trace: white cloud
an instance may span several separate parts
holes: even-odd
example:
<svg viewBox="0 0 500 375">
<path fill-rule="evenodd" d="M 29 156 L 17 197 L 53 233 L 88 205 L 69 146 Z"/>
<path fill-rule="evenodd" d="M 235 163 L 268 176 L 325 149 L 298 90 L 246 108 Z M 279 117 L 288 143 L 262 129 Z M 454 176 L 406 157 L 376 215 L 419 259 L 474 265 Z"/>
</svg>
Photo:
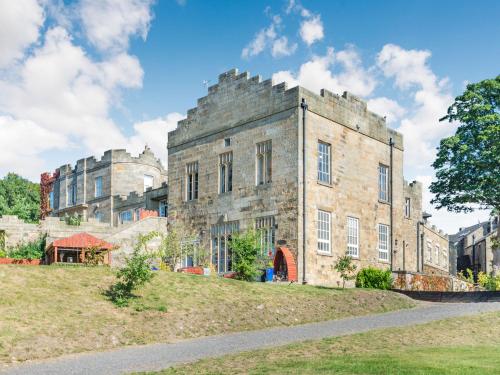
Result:
<svg viewBox="0 0 500 375">
<path fill-rule="evenodd" d="M 402 118 L 398 129 L 405 137 L 405 161 L 409 167 L 422 170 L 428 168 L 434 159 L 437 145 L 440 139 L 451 134 L 455 129 L 454 125 L 447 123 L 440 124 L 438 119 L 446 114 L 447 109 L 453 100 L 446 79 L 439 79 L 433 72 L 428 63 L 431 53 L 426 50 L 407 50 L 392 44 L 386 44 L 377 56 L 377 64 L 386 78 L 393 78 L 396 88 L 411 93 L 413 101 L 413 107 L 406 117 Z"/>
<path fill-rule="evenodd" d="M 277 15 L 272 17 L 272 21 L 270 25 L 266 28 L 259 30 L 252 41 L 242 50 L 241 57 L 246 59 L 250 57 L 256 56 L 263 52 L 266 48 L 271 47 L 274 51 L 274 46 L 277 39 L 279 40 L 277 33 L 277 29 L 281 23 L 281 17 Z"/>
<path fill-rule="evenodd" d="M 274 40 L 271 53 L 273 57 L 277 58 L 279 57 L 292 55 L 296 51 L 297 47 L 296 43 L 289 44 L 288 39 L 287 37 L 283 36 L 279 38 Z"/>
<path fill-rule="evenodd" d="M 40 43 L 35 45 L 9 72 L 0 72 L 0 150 L 0 174 L 9 171 L 16 171 L 35 178 L 43 171 L 43 153 L 52 150 L 66 150 L 71 147 L 82 156 L 93 154 L 98 155 L 110 148 L 134 148 L 135 153 L 141 151 L 146 143 L 165 161 L 166 131 L 175 125 L 181 115 L 175 113 L 157 120 L 135 124 L 133 134 L 128 138 L 110 116 L 111 109 L 120 105 L 121 92 L 125 89 L 142 87 L 143 73 L 139 60 L 125 51 L 128 38 L 141 28 L 136 25 L 116 26 L 115 18 L 115 33 L 95 34 L 100 47 L 112 43 L 103 60 L 93 57 L 81 46 L 76 44 L 67 28 L 55 25 L 46 31 Z M 64 9 L 63 25 L 72 21 L 81 8 L 76 6 Z M 126 5 L 142 6 L 151 2 L 121 2 L 117 7 L 121 17 Z M 95 12 L 99 2 L 85 2 L 82 6 L 91 6 Z M 147 11 L 126 16 L 137 19 L 139 14 L 151 14 Z M 103 6 L 104 13 L 112 3 L 108 1 Z M 57 7 L 65 7 L 60 2 Z"/>
<path fill-rule="evenodd" d="M 17 0 L 13 1 L 3 0 L 0 3 L 0 68 L 8 66 L 15 60 L 22 58 L 26 48 L 37 41 L 39 37 L 39 30 L 44 21 L 44 14 L 43 9 L 39 2 L 35 0 Z"/>
<path fill-rule="evenodd" d="M 41 152 L 56 148 L 62 148 L 67 147 L 68 142 L 65 136 L 46 129 L 29 120 L 17 120 L 10 116 L 0 116 L 0 150 L 2 150 L 0 160 L 0 171 L 5 172 L 15 170 L 22 171 L 24 176 L 35 180 L 39 178 L 43 161 L 37 156 Z"/>
<path fill-rule="evenodd" d="M 179 113 L 171 113 L 163 118 L 159 118 L 134 124 L 135 135 L 130 138 L 127 149 L 133 153 L 138 153 L 142 151 L 147 144 L 155 154 L 162 162 L 165 167 L 167 167 L 168 157 L 167 148 L 168 132 L 174 130 L 177 126 L 177 122 L 186 117 Z"/>
<path fill-rule="evenodd" d="M 138 35 L 145 41 L 153 15 L 151 10 L 152 0 L 82 0 L 80 11 L 84 29 L 89 40 L 98 48 L 104 51 L 108 51 L 110 49 L 114 51 L 127 49 L 130 37 Z"/>
<path fill-rule="evenodd" d="M 308 18 L 303 20 L 300 26 L 300 35 L 303 41 L 309 46 L 318 41 L 322 40 L 324 36 L 323 26 L 320 15 L 315 15 L 310 18 L 308 12 L 303 14 Z"/>
<path fill-rule="evenodd" d="M 325 56 L 313 56 L 312 59 L 301 65 L 297 73 L 290 71 L 279 71 L 273 75 L 273 81 L 277 83 L 285 81 L 292 87 L 296 85 L 300 85 L 305 87 L 312 91 L 317 92 L 324 88 L 336 93 L 347 91 L 360 96 L 366 96 L 372 93 L 377 83 L 372 72 L 363 68 L 359 55 L 351 45 L 346 49 L 335 53 L 333 48 L 328 48 Z M 333 70 L 338 67 L 336 71 Z"/>
<path fill-rule="evenodd" d="M 367 103 L 368 109 L 382 116 L 386 116 L 386 121 L 388 124 L 393 123 L 397 121 L 406 113 L 406 109 L 401 106 L 394 100 L 390 99 L 386 97 L 378 97 L 368 100 Z"/>
<path fill-rule="evenodd" d="M 430 222 L 437 224 L 438 228 L 443 230 L 446 234 L 452 234 L 457 233 L 460 227 L 465 227 L 476 224 L 478 222 L 488 220 L 489 216 L 489 210 L 476 210 L 473 214 L 469 213 L 451 213 L 444 209 L 438 210 L 433 207 L 430 202 L 434 195 L 430 192 L 429 187 L 434 177 L 431 175 L 418 175 L 415 180 L 422 182 L 423 188 L 423 197 L 422 204 L 424 210 L 432 215 Z"/>
</svg>

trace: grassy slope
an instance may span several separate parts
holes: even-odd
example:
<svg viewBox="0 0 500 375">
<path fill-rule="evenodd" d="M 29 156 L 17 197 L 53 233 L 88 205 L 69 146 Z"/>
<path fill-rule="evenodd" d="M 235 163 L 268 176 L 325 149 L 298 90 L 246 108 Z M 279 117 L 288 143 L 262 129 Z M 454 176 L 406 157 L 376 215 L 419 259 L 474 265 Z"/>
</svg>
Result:
<svg viewBox="0 0 500 375">
<path fill-rule="evenodd" d="M 158 374 L 166 375 L 171 374 L 323 374 L 452 374 L 498 374 L 500 367 L 500 312 L 468 317 L 444 320 L 405 328 L 386 329 L 355 335 L 296 344 L 274 349 L 249 352 L 220 358 L 203 360 L 196 363 L 166 370 Z"/>
<path fill-rule="evenodd" d="M 411 307 L 414 302 L 403 296 L 389 292 L 362 290 L 339 290 L 296 285 L 268 285 L 260 283 L 248 283 L 225 279 L 160 272 L 140 293 L 141 297 L 134 300 L 129 308 L 117 308 L 103 297 L 102 292 L 115 278 L 109 269 L 94 268 L 0 266 L 0 362 L 40 358 L 76 352 L 106 349 L 125 345 L 172 341 L 185 338 L 275 326 L 297 324 Z"/>
</svg>

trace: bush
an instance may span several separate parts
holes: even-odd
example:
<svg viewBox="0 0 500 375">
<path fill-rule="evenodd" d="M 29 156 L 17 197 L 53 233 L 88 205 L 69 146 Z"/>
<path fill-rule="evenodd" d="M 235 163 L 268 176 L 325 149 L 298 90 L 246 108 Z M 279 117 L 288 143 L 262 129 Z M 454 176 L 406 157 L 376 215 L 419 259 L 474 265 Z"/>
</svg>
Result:
<svg viewBox="0 0 500 375">
<path fill-rule="evenodd" d="M 356 278 L 356 287 L 381 289 L 386 290 L 391 289 L 393 280 L 391 271 L 389 269 L 385 270 L 381 270 L 377 268 L 371 267 L 362 269 L 357 275 Z"/>
<path fill-rule="evenodd" d="M 39 239 L 19 245 L 15 248 L 8 250 L 6 255 L 11 258 L 16 259 L 27 259 L 31 260 L 36 259 L 42 259 L 44 255 L 45 251 L 46 241 L 46 235 L 42 235 Z"/>
<path fill-rule="evenodd" d="M 234 234 L 230 241 L 230 247 L 232 251 L 233 257 L 232 261 L 233 269 L 236 273 L 236 278 L 240 280 L 249 281 L 253 281 L 258 274 L 258 254 L 260 254 L 260 247 L 258 239 L 258 235 L 256 231 L 251 230 L 240 234 Z"/>
<path fill-rule="evenodd" d="M 80 215 L 74 214 L 72 215 L 66 215 L 64 218 L 64 220 L 67 225 L 74 226 L 80 226 L 82 219 Z"/>
<path fill-rule="evenodd" d="M 140 235 L 137 246 L 134 250 L 131 257 L 127 258 L 125 266 L 119 270 L 116 275 L 118 281 L 110 287 L 106 293 L 106 294 L 114 304 L 120 307 L 123 307 L 128 305 L 130 299 L 134 297 L 133 291 L 150 281 L 154 275 L 151 269 L 152 255 L 147 252 L 147 242 L 154 237 L 154 233 L 147 235 Z"/>
<path fill-rule="evenodd" d="M 479 284 L 489 291 L 500 291 L 500 275 L 494 276 L 492 274 L 490 275 L 485 274 L 484 272 L 480 272 L 478 275 L 478 280 Z"/>
</svg>

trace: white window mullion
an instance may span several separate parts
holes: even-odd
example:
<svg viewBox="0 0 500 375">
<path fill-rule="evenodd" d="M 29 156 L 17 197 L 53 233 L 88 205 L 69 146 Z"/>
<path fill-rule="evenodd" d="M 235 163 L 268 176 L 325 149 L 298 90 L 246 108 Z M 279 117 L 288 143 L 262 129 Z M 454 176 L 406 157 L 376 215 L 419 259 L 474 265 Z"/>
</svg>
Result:
<svg viewBox="0 0 500 375">
<path fill-rule="evenodd" d="M 347 234 L 347 254 L 353 257 L 359 257 L 359 220 L 356 218 L 348 217 L 347 224 L 348 229 Z"/>
</svg>

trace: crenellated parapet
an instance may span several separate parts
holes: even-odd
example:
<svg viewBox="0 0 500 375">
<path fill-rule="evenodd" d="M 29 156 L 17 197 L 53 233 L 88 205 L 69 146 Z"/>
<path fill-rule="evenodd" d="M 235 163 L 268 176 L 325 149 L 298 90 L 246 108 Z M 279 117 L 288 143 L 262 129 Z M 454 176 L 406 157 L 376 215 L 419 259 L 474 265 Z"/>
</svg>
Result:
<svg viewBox="0 0 500 375">
<path fill-rule="evenodd" d="M 394 143 L 394 147 L 403 150 L 403 138 L 402 134 L 388 127 L 385 118 L 380 116 L 372 111 L 368 110 L 366 101 L 348 92 L 339 95 L 325 89 L 321 90 L 319 95 L 312 92 L 300 86 L 299 99 L 305 98 L 308 105 L 308 110 L 342 125 L 375 139 L 388 144 L 391 138 Z"/>
<path fill-rule="evenodd" d="M 196 107 L 187 111 L 187 118 L 179 121 L 177 129 L 169 133 L 168 146 L 171 149 L 191 140 L 199 139 L 214 133 L 234 128 L 247 123 L 265 118 L 268 116 L 288 110 L 297 108 L 298 104 L 297 88 L 287 89 L 286 84 L 281 83 L 273 86 L 272 79 L 262 80 L 260 76 L 250 77 L 249 72 L 238 73 L 237 68 L 219 75 L 218 83 L 209 87 L 207 96 L 198 99 Z"/>
<path fill-rule="evenodd" d="M 321 90 L 319 95 L 301 87 L 288 88 L 286 83 L 282 82 L 274 85 L 271 79 L 263 80 L 259 75 L 251 77 L 248 72 L 239 73 L 236 68 L 219 75 L 218 82 L 208 88 L 208 94 L 197 101 L 197 106 L 187 111 L 187 118 L 179 121 L 177 129 L 169 133 L 168 146 L 170 150 L 190 141 L 202 138 L 214 133 L 227 130 L 238 126 L 289 110 L 298 110 L 302 98 L 307 99 L 309 110 L 359 132 L 386 143 L 392 139 L 396 148 L 403 150 L 403 138 L 401 134 L 387 127 L 385 118 L 367 110 L 367 102 L 348 92 L 338 95 L 325 89 Z"/>
</svg>

